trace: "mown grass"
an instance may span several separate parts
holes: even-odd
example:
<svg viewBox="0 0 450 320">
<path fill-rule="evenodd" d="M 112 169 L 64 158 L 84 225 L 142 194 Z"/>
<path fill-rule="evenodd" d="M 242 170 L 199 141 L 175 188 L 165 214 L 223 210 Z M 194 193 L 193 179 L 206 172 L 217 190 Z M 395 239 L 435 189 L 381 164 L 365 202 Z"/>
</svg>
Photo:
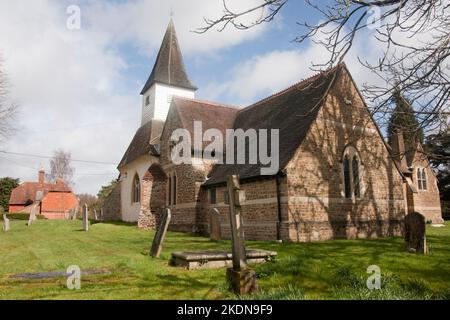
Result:
<svg viewBox="0 0 450 320">
<path fill-rule="evenodd" d="M 171 252 L 183 250 L 218 249 L 230 249 L 230 241 L 212 242 L 205 238 L 169 232 L 160 259 L 153 259 L 147 256 L 154 232 L 139 230 L 133 225 L 121 223 L 100 223 L 91 225 L 88 233 L 81 231 L 81 221 L 37 221 L 32 227 L 27 227 L 25 221 L 12 221 L 10 233 L 0 233 L 0 299 L 236 299 L 227 289 L 224 269 L 188 271 L 168 265 Z M 304 244 L 259 242 L 247 242 L 248 247 L 274 250 L 279 253 L 277 259 L 266 264 L 255 267 L 262 292 L 251 298 L 266 299 L 448 299 L 450 290 L 450 227 L 448 223 L 444 228 L 427 228 L 430 255 L 424 256 L 405 253 L 402 239 L 344 240 Z M 82 269 L 92 269 L 109 270 L 111 274 L 82 276 L 81 290 L 68 290 L 65 278 L 33 280 L 11 278 L 15 274 L 35 272 L 64 271 L 71 265 L 78 265 Z M 382 290 L 369 291 L 365 285 L 368 275 L 366 271 L 369 265 L 379 265 L 382 275 Z"/>
</svg>

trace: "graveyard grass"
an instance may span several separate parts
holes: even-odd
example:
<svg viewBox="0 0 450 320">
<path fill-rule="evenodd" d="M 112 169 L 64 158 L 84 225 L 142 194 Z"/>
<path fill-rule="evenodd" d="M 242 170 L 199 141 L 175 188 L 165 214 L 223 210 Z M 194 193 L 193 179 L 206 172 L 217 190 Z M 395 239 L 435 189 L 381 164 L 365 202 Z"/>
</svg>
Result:
<svg viewBox="0 0 450 320">
<path fill-rule="evenodd" d="M 210 249 L 230 249 L 230 241 L 211 242 L 208 238 L 168 232 L 160 259 L 153 259 L 148 255 L 154 231 L 139 230 L 133 225 L 121 223 L 102 223 L 92 224 L 88 232 L 82 232 L 82 221 L 47 221 L 39 220 L 28 229 L 25 221 L 11 221 L 11 230 L 7 233 L 0 233 L 0 299 L 237 299 L 227 289 L 224 269 L 189 271 L 167 265 L 172 251 Z M 253 298 L 266 299 L 450 299 L 450 223 L 442 228 L 427 227 L 430 255 L 422 256 L 404 252 L 403 239 L 347 240 L 300 244 L 290 243 L 282 244 L 266 242 L 246 242 L 248 247 L 275 250 L 280 254 L 276 260 L 255 267 L 262 292 Z M 42 279 L 18 279 L 10 277 L 15 274 L 57 271 L 65 272 L 69 265 L 77 265 L 84 269 L 107 270 L 110 274 L 82 276 L 80 290 L 69 290 L 66 286 L 66 278 Z M 365 286 L 367 277 L 366 268 L 371 265 L 379 265 L 382 275 L 382 290 L 368 291 Z"/>
</svg>

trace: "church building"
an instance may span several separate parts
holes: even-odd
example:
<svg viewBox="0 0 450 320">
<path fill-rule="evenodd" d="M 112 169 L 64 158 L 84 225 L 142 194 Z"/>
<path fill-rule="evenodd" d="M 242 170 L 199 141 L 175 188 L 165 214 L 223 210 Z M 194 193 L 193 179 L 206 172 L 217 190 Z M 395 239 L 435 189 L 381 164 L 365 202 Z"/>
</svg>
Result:
<svg viewBox="0 0 450 320">
<path fill-rule="evenodd" d="M 169 207 L 173 213 L 169 230 L 208 235 L 210 228 L 210 217 L 213 207 L 220 211 L 222 235 L 229 238 L 230 232 L 226 180 L 229 175 L 237 174 L 247 198 L 241 209 L 246 239 L 295 241 L 299 242 L 321 240 L 400 236 L 404 233 L 404 218 L 407 213 L 417 211 L 425 215 L 426 219 L 436 223 L 442 220 L 436 179 L 425 158 L 412 157 L 407 161 L 393 154 L 401 149 L 401 133 L 392 147 L 386 143 L 352 77 L 344 63 L 306 79 L 249 106 L 239 107 L 195 99 L 196 89 L 187 74 L 172 20 L 164 36 L 154 67 L 142 90 L 142 117 L 141 124 L 119 164 L 120 182 L 111 197 L 114 212 L 124 221 L 136 222 L 140 228 L 154 228 L 162 211 Z M 194 136 L 194 121 L 202 122 L 202 133 L 214 128 L 225 136 L 227 129 L 279 129 L 279 170 L 270 175 L 261 175 L 261 164 L 227 164 L 202 156 L 201 150 L 192 149 L 191 164 L 175 164 L 170 156 L 173 148 L 172 132 L 183 128 Z M 246 141 L 246 147 L 259 141 Z"/>
</svg>

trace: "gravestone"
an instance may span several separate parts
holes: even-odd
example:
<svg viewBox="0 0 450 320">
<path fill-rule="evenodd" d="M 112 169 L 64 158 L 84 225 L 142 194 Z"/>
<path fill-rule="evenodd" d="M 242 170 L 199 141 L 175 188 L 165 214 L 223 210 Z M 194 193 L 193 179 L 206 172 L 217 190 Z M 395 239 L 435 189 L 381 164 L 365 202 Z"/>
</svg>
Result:
<svg viewBox="0 0 450 320">
<path fill-rule="evenodd" d="M 3 230 L 4 232 L 8 232 L 10 229 L 10 221 L 7 217 L 5 213 L 3 216 Z"/>
<path fill-rule="evenodd" d="M 406 248 L 409 252 L 413 252 L 421 254 L 427 254 L 428 250 L 426 242 L 426 224 L 425 217 L 421 214 L 417 212 L 409 213 L 405 218 L 405 236 Z"/>
<path fill-rule="evenodd" d="M 29 218 L 27 225 L 30 226 L 37 220 L 37 215 L 36 217 L 37 210 L 39 206 L 39 204 L 36 204 L 32 206 Z"/>
<path fill-rule="evenodd" d="M 2 207 L 0 207 L 0 215 L 4 216 L 3 217 L 3 230 L 4 232 L 8 232 L 10 229 L 10 221 L 7 217 L 6 213 L 4 212 Z"/>
<path fill-rule="evenodd" d="M 77 218 L 77 209 L 71 209 L 70 214 L 70 220 L 76 220 Z"/>
<path fill-rule="evenodd" d="M 211 215 L 210 232 L 210 239 L 213 241 L 217 241 L 221 240 L 221 230 L 220 217 L 220 213 L 218 209 L 213 207 Z"/>
<path fill-rule="evenodd" d="M 159 257 L 161 252 L 163 243 L 170 223 L 171 217 L 171 211 L 170 209 L 166 209 L 162 216 L 154 237 L 153 242 L 151 248 L 150 255 L 155 258 Z"/>
<path fill-rule="evenodd" d="M 84 231 L 88 231 L 89 229 L 89 214 L 88 205 L 86 204 L 84 205 L 83 216 L 83 229 Z"/>
<path fill-rule="evenodd" d="M 239 295 L 244 295 L 258 291 L 258 286 L 256 282 L 256 273 L 252 270 L 248 268 L 246 257 L 246 253 L 244 237 L 244 233 L 241 212 L 241 207 L 245 200 L 245 195 L 244 191 L 240 189 L 239 180 L 238 176 L 234 175 L 228 177 L 227 185 L 229 197 L 230 217 L 232 241 L 232 255 L 233 267 L 228 269 L 227 270 L 227 280 L 232 290 Z"/>
</svg>

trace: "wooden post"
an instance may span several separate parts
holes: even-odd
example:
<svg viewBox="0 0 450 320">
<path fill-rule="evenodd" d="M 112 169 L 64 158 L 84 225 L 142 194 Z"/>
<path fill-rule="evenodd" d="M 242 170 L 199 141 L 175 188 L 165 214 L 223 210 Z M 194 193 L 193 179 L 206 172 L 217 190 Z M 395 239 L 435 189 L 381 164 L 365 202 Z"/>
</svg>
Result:
<svg viewBox="0 0 450 320">
<path fill-rule="evenodd" d="M 227 279 L 230 285 L 230 287 L 237 295 L 242 295 L 254 292 L 258 290 L 258 287 L 256 281 L 256 275 L 254 271 L 248 268 L 246 257 L 244 234 L 241 212 L 241 207 L 245 200 L 245 195 L 244 191 L 240 189 L 239 180 L 238 176 L 234 175 L 228 177 L 227 183 L 229 198 L 230 218 L 232 241 L 232 250 L 233 268 L 227 269 Z"/>
<path fill-rule="evenodd" d="M 218 209 L 214 207 L 211 211 L 210 234 L 210 240 L 213 241 L 220 241 L 221 239 L 221 230 L 220 217 L 220 213 Z"/>
<path fill-rule="evenodd" d="M 247 268 L 246 256 L 244 238 L 244 234 L 241 215 L 241 193 L 243 192 L 240 188 L 239 184 L 239 180 L 237 176 L 233 175 L 228 177 L 228 182 L 227 184 L 229 196 L 230 217 L 231 229 L 232 243 L 233 265 L 233 269 L 236 271 L 240 271 Z"/>
</svg>

